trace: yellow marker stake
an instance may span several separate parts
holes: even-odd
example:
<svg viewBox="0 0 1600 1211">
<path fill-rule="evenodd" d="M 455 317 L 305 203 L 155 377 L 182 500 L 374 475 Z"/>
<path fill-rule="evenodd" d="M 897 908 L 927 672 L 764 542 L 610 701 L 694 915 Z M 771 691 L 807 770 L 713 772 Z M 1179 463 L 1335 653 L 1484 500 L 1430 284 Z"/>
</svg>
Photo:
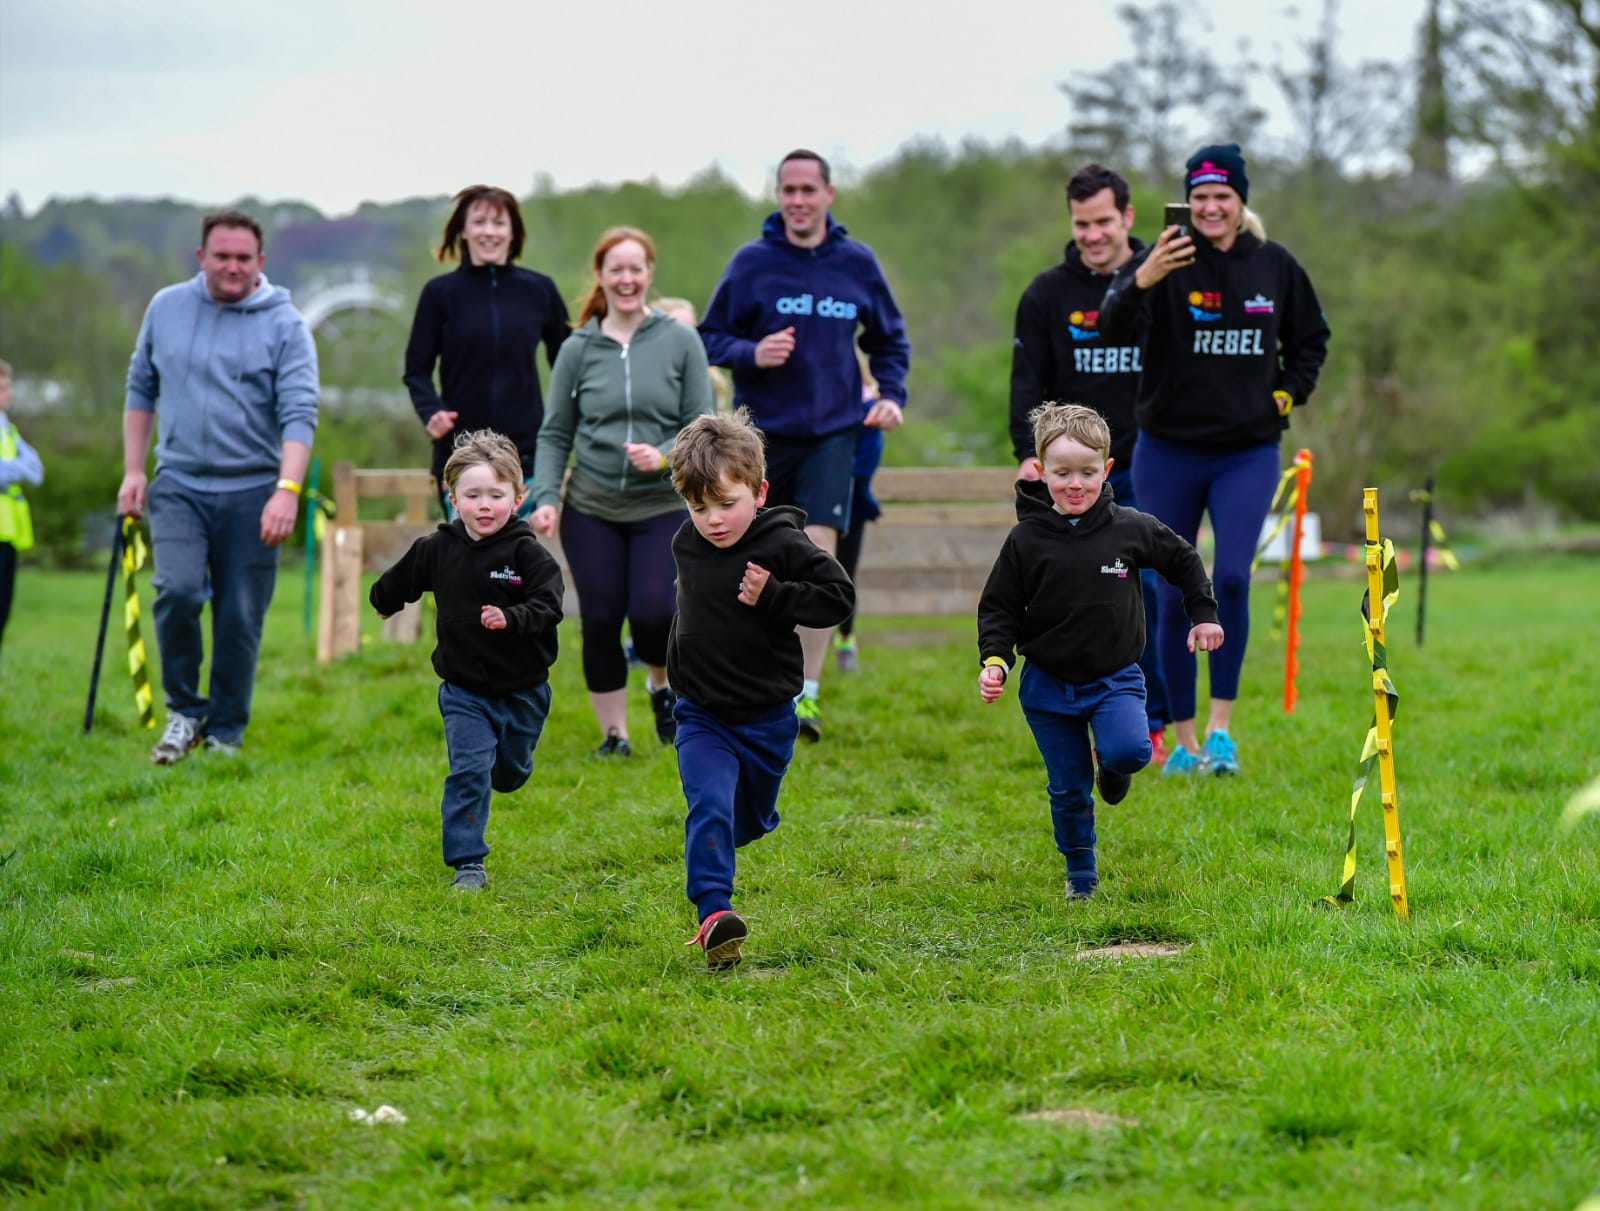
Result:
<svg viewBox="0 0 1600 1211">
<path fill-rule="evenodd" d="M 1372 681 L 1375 704 L 1375 729 L 1391 901 L 1396 917 L 1407 918 L 1409 914 L 1398 811 L 1392 747 L 1392 724 L 1390 704 L 1393 689 L 1388 677 L 1384 629 L 1391 596 L 1385 591 L 1384 546 L 1379 536 L 1377 489 L 1367 488 L 1362 492 L 1366 534 L 1365 557 L 1368 582 L 1368 643 L 1373 665 Z"/>
</svg>

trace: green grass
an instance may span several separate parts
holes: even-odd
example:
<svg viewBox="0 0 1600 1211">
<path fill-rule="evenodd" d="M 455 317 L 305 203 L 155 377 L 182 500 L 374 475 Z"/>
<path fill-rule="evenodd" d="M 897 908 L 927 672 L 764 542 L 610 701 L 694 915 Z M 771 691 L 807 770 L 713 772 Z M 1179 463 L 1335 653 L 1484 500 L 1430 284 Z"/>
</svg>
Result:
<svg viewBox="0 0 1600 1211">
<path fill-rule="evenodd" d="M 1339 912 L 1313 906 L 1337 885 L 1351 779 L 1371 708 L 1352 579 L 1308 584 L 1299 710 L 1278 708 L 1282 655 L 1258 624 L 1236 723 L 1245 776 L 1179 785 L 1148 773 L 1101 821 L 1102 894 L 1085 906 L 1064 903 L 1038 760 L 1013 698 L 980 706 L 970 620 L 867 620 L 858 679 L 825 683 L 826 742 L 796 754 L 776 834 L 741 854 L 738 901 L 753 926 L 744 967 L 715 977 L 683 945 L 694 924 L 682 891 L 682 803 L 671 755 L 649 740 L 643 688 L 634 686 L 638 757 L 601 765 L 570 627 L 556 675 L 556 705 L 528 788 L 495 804 L 488 894 L 452 896 L 439 857 L 437 799 L 445 762 L 427 650 L 372 643 L 358 659 L 319 668 L 299 627 L 301 582 L 286 572 L 270 623 L 245 755 L 152 768 L 114 645 L 93 735 L 78 735 L 101 578 L 25 571 L 0 670 L 0 883 L 0 1201 L 24 1207 L 636 1205 L 661 1207 L 1352 1206 L 1573 1207 L 1600 1182 L 1600 825 L 1555 834 L 1563 802 L 1600 769 L 1598 563 L 1574 558 L 1469 571 L 1432 581 L 1427 646 L 1411 641 L 1415 582 L 1406 580 L 1389 647 L 1402 702 L 1396 743 L 1412 920 L 1390 917 L 1376 804 L 1363 810 L 1356 905 Z M 1168 958 L 1084 959 L 1086 948 L 1133 939 L 1185 948 Z M 369 1128 L 347 1115 L 397 1105 L 410 1122 Z"/>
</svg>

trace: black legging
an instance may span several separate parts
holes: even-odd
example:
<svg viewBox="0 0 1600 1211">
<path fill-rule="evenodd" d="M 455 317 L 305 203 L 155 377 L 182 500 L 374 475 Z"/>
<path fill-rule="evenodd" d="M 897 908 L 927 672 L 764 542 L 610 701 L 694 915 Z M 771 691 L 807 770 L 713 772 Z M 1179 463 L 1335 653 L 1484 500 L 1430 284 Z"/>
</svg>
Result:
<svg viewBox="0 0 1600 1211">
<path fill-rule="evenodd" d="M 858 487 L 852 506 L 850 529 L 840 535 L 838 542 L 837 559 L 854 584 L 856 580 L 856 574 L 862 552 L 865 530 L 868 523 L 861 492 Z M 841 635 L 848 639 L 853 633 L 856 611 L 852 609 L 851 613 L 838 628 Z"/>
<path fill-rule="evenodd" d="M 688 515 L 683 508 L 635 522 L 619 523 L 605 521 L 568 506 L 560 514 L 560 538 L 579 601 L 583 644 L 582 661 L 587 689 L 594 693 L 614 692 L 627 686 L 627 663 L 621 641 L 621 628 L 626 618 L 637 657 L 649 666 L 664 667 L 676 600 L 672 539 Z"/>
<path fill-rule="evenodd" d="M 0 542 L 0 637 L 2 639 L 12 606 L 17 562 L 17 553 L 14 545 L 8 542 Z"/>
</svg>

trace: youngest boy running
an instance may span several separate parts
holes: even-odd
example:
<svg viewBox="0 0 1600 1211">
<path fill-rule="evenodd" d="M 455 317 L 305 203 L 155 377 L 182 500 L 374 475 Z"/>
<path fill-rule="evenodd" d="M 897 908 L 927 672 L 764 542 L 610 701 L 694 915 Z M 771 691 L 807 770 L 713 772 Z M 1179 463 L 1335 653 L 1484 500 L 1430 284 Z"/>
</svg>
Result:
<svg viewBox="0 0 1600 1211">
<path fill-rule="evenodd" d="M 441 805 L 444 862 L 455 869 L 452 887 L 475 892 L 487 885 L 484 864 L 491 790 L 508 793 L 521 787 L 530 776 L 534 751 L 550 709 L 549 667 L 555 662 L 564 588 L 558 564 L 540 545 L 525 521 L 512 517 L 525 491 L 519 454 L 509 438 L 485 429 L 460 435 L 442 473 L 456 517 L 421 539 L 371 587 L 370 603 L 385 618 L 432 590 L 437 608 L 437 644 L 431 660 L 442 681 L 437 695 L 450 759 Z"/>
<path fill-rule="evenodd" d="M 840 565 L 804 535 L 805 513 L 787 506 L 762 509 L 768 490 L 762 437 L 742 408 L 735 414 L 702 415 L 679 434 L 672 459 L 672 483 L 690 507 L 691 518 L 673 538 L 677 573 L 677 613 L 670 633 L 667 660 L 669 681 L 678 692 L 676 750 L 687 809 L 685 840 L 688 897 L 696 906 L 701 926 L 689 945 L 700 945 L 714 969 L 738 963 L 748 926 L 731 908 L 736 849 L 758 839 L 779 825 L 776 801 L 799 734 L 795 703 L 804 679 L 802 647 L 794 627 L 832 628 L 854 610 L 854 586 Z"/>
<path fill-rule="evenodd" d="M 1067 863 L 1066 895 L 1073 900 L 1089 899 L 1098 885 L 1092 788 L 1097 783 L 1105 804 L 1119 803 L 1151 756 L 1143 676 L 1137 664 L 1146 639 L 1139 569 L 1149 566 L 1182 591 L 1191 627 L 1189 650 L 1213 651 L 1224 642 L 1211 586 L 1196 550 L 1152 516 L 1116 505 L 1104 478 L 1111 469 L 1109 428 L 1098 412 L 1078 404 L 1047 404 L 1033 412 L 1034 438 L 1044 480 L 1017 482 L 1017 521 L 992 569 L 979 603 L 980 692 L 986 704 L 1001 697 L 1015 650 L 1026 658 L 1018 698 L 1045 763 L 1056 844 Z"/>
</svg>

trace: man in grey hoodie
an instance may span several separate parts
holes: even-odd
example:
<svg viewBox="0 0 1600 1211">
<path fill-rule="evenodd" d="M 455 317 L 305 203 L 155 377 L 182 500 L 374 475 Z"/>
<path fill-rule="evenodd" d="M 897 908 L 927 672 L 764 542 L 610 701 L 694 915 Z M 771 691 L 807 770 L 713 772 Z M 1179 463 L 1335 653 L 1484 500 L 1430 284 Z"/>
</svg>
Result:
<svg viewBox="0 0 1600 1211">
<path fill-rule="evenodd" d="M 204 218 L 197 276 L 157 292 L 147 309 L 128 373 L 123 429 L 125 472 L 118 494 L 118 513 L 138 517 L 148 510 L 155 565 L 153 614 L 169 720 L 151 756 L 157 764 L 175 764 L 199 744 L 224 753 L 237 752 L 248 721 L 262 627 L 275 584 L 279 545 L 294 529 L 317 417 L 319 385 L 316 350 L 309 330 L 284 290 L 266 280 L 261 226 L 247 213 L 227 211 Z M 209 599 L 213 613 L 210 696 L 200 693 L 199 674 L 204 652 L 199 615 Z M 148 482 L 145 470 L 152 428 L 158 428 L 155 478 Z"/>
</svg>

